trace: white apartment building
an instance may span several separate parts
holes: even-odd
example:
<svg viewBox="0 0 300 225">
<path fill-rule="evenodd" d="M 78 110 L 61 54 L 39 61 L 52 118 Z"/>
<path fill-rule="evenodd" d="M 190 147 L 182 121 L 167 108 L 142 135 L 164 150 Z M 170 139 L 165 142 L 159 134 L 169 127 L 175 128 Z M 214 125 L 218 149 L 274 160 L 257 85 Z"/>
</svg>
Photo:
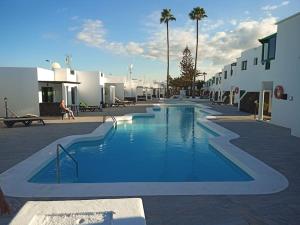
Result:
<svg viewBox="0 0 300 225">
<path fill-rule="evenodd" d="M 217 74 L 206 83 L 205 89 L 210 92 L 210 97 L 216 100 L 222 100 L 226 103 L 233 104 L 237 104 L 240 110 L 258 114 L 258 119 L 264 119 L 264 116 L 271 116 L 270 122 L 282 126 L 290 128 L 293 135 L 300 136 L 300 121 L 298 117 L 300 106 L 300 90 L 298 85 L 300 82 L 300 25 L 300 12 L 277 23 L 277 33 L 270 35 L 259 40 L 261 46 L 244 51 L 235 63 L 224 66 L 221 72 Z M 277 96 L 278 89 L 282 92 Z M 254 102 L 258 101 L 258 107 Z"/>
<path fill-rule="evenodd" d="M 122 100 L 128 98 L 134 100 L 143 100 L 155 98 L 164 97 L 165 91 L 165 87 L 164 83 L 155 81 L 151 82 L 146 82 L 143 80 L 134 80 L 128 81 L 125 77 L 109 76 L 105 76 L 102 72 L 96 71 L 79 71 L 68 68 L 61 68 L 58 63 L 53 63 L 52 69 L 36 68 L 4 67 L 0 67 L 0 117 L 5 117 L 6 115 L 4 100 L 6 97 L 9 108 L 9 116 L 32 114 L 43 116 L 57 116 L 61 114 L 59 107 L 60 100 L 64 100 L 67 106 L 76 108 L 80 102 L 93 106 L 98 106 L 104 103 L 111 104 L 115 103 L 115 98 Z"/>
<path fill-rule="evenodd" d="M 76 71 L 68 69 L 54 68 L 51 70 L 40 68 L 28 68 L 6 67 L 0 67 L 0 100 L 1 98 L 0 117 L 6 115 L 3 99 L 7 98 L 10 114 L 25 115 L 25 114 L 48 115 L 56 115 L 59 113 L 57 109 L 60 101 L 63 99 L 66 105 L 78 105 L 78 84 Z"/>
</svg>

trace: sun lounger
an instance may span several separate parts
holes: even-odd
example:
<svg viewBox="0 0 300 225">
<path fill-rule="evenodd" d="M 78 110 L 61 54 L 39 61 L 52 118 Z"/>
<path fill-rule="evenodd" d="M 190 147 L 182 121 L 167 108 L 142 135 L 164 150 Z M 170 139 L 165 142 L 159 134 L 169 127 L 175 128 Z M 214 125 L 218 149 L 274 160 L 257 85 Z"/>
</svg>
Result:
<svg viewBox="0 0 300 225">
<path fill-rule="evenodd" d="M 219 105 L 224 104 L 224 101 L 215 100 L 211 99 L 211 104 L 214 104 L 212 105 L 217 104 Z"/>
<path fill-rule="evenodd" d="M 88 111 L 89 112 L 100 111 L 100 107 L 98 106 L 80 106 L 80 111 L 83 112 L 87 112 Z"/>
<path fill-rule="evenodd" d="M 134 102 L 132 101 L 121 100 L 116 97 L 115 96 L 115 101 L 114 105 L 118 106 L 121 105 L 125 106 L 128 105 L 134 104 Z"/>
<path fill-rule="evenodd" d="M 79 110 L 82 112 L 88 112 L 101 111 L 101 110 L 100 106 L 89 106 L 83 102 L 80 102 L 79 106 Z"/>
<path fill-rule="evenodd" d="M 3 123 L 9 128 L 14 127 L 12 126 L 16 123 L 22 123 L 26 126 L 30 126 L 34 120 L 35 121 L 36 121 L 44 125 L 45 125 L 45 123 L 43 119 L 37 116 L 28 114 L 30 115 L 28 115 L 21 117 L 17 117 L 5 118 L 3 119 Z"/>
</svg>

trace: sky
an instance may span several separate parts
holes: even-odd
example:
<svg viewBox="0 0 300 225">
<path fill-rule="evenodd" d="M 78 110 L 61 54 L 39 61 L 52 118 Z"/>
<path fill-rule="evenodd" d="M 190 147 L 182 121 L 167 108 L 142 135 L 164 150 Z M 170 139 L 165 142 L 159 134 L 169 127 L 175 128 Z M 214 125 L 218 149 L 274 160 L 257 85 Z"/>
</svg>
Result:
<svg viewBox="0 0 300 225">
<path fill-rule="evenodd" d="M 50 63 L 44 60 L 59 62 L 65 68 L 65 55 L 72 55 L 72 68 L 86 71 L 100 70 L 106 74 L 120 76 L 128 76 L 128 66 L 133 63 L 133 78 L 156 80 L 166 80 L 166 25 L 159 23 L 161 10 L 169 7 L 177 20 L 170 23 L 170 76 L 175 77 L 180 76 L 180 70 L 179 63 L 181 59 L 183 50 L 187 45 L 195 56 L 196 32 L 195 22 L 189 19 L 188 14 L 195 7 L 199 6 L 204 8 L 208 17 L 200 22 L 198 60 L 198 69 L 203 72 L 207 72 L 210 77 L 221 70 L 223 66 L 234 61 L 243 50 L 259 46 L 257 39 L 276 32 L 275 22 L 292 15 L 300 11 L 300 0 L 204 0 L 200 1 L 188 0 L 129 0 L 125 1 L 115 0 L 42 0 L 0 0 L 0 66 L 31 67 L 37 67 L 50 68 Z"/>
</svg>

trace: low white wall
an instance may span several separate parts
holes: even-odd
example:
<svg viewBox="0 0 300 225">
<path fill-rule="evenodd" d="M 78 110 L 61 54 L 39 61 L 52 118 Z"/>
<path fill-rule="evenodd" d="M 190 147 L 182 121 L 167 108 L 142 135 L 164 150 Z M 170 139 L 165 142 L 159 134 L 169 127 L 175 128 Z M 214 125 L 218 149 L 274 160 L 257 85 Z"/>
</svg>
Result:
<svg viewBox="0 0 300 225">
<path fill-rule="evenodd" d="M 80 83 L 78 86 L 78 93 L 79 101 L 82 101 L 88 105 L 94 105 L 98 106 L 102 100 L 101 97 L 101 93 L 100 76 L 98 71 L 89 72 L 81 71 L 77 71 L 77 78 Z"/>
<path fill-rule="evenodd" d="M 54 81 L 55 79 L 54 71 L 52 70 L 50 70 L 42 68 L 37 68 L 38 81 Z"/>
<path fill-rule="evenodd" d="M 38 81 L 37 72 L 37 68 L 20 68 L 6 67 L 2 67 L 0 70 L 0 117 L 5 117 L 4 97 L 8 97 L 8 107 L 20 116 L 27 114 L 34 114 L 39 115 Z"/>
</svg>

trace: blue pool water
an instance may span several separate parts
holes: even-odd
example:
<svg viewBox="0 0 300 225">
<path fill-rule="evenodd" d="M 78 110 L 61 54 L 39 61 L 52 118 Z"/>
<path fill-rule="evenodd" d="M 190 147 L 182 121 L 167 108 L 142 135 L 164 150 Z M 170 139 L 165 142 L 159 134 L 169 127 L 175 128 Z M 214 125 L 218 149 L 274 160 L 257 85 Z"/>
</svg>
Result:
<svg viewBox="0 0 300 225">
<path fill-rule="evenodd" d="M 217 135 L 196 122 L 197 118 L 203 117 L 206 115 L 197 108 L 190 106 L 175 106 L 173 107 L 162 107 L 160 111 L 155 111 L 155 117 L 135 117 L 131 123 L 126 122 L 118 123 L 117 128 L 110 131 L 104 140 L 80 142 L 71 145 L 67 150 L 79 162 L 79 179 L 75 175 L 75 167 L 73 162 L 66 155 L 62 154 L 61 165 L 61 182 L 66 183 L 95 183 L 118 182 L 188 182 L 211 181 L 248 181 L 253 179 L 250 176 L 237 166 L 208 144 L 208 139 Z M 49 163 L 30 179 L 30 182 L 41 183 L 56 183 L 56 161 L 54 160 Z"/>
</svg>

